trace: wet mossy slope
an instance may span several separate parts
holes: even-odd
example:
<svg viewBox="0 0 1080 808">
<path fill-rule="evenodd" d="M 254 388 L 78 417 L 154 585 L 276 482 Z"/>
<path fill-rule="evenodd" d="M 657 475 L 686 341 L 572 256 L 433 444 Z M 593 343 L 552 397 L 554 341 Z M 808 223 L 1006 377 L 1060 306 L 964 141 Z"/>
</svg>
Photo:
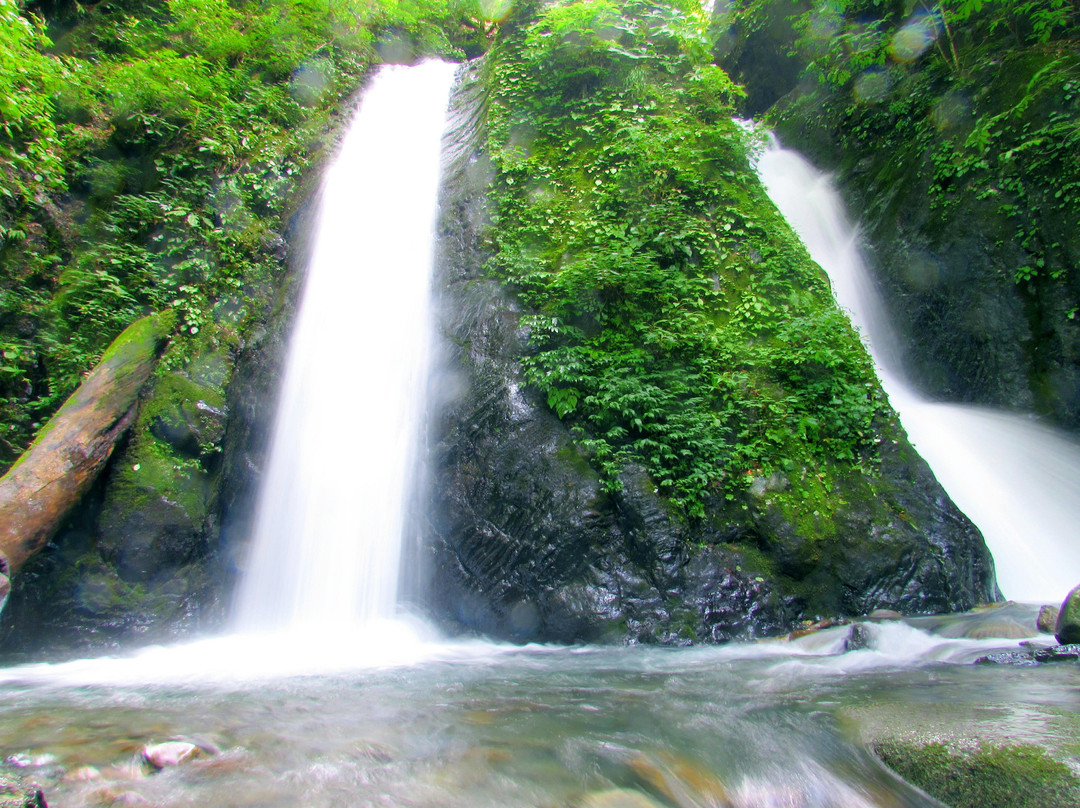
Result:
<svg viewBox="0 0 1080 808">
<path fill-rule="evenodd" d="M 818 615 L 859 614 L 885 605 L 909 612 L 947 610 L 994 598 L 992 563 L 978 533 L 950 502 L 908 444 L 880 390 L 863 347 L 833 300 L 827 281 L 765 195 L 747 158 L 747 135 L 730 120 L 741 91 L 709 59 L 709 25 L 696 4 L 576 2 L 555 4 L 515 17 L 475 78 L 482 121 L 448 181 L 443 224 L 443 317 L 454 390 L 436 430 L 434 606 L 451 624 L 521 639 L 608 639 L 673 642 L 714 641 L 769 633 Z"/>
</svg>

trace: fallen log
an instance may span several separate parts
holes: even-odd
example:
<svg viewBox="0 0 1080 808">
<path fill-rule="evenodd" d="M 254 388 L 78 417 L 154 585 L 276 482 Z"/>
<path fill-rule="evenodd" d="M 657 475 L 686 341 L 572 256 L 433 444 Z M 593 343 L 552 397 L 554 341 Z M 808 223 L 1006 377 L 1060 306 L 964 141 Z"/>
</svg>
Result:
<svg viewBox="0 0 1080 808">
<path fill-rule="evenodd" d="M 46 544 L 70 510 L 83 497 L 109 459 L 119 439 L 135 419 L 138 394 L 152 372 L 176 318 L 172 311 L 145 317 L 125 329 L 107 349 L 99 363 L 38 434 L 33 443 L 0 480 L 0 574 L 11 575 Z"/>
</svg>

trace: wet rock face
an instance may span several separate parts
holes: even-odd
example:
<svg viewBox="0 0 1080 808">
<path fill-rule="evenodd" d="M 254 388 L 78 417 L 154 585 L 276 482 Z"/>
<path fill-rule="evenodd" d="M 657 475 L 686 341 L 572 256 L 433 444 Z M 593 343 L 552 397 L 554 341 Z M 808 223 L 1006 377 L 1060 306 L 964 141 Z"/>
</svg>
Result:
<svg viewBox="0 0 1080 808">
<path fill-rule="evenodd" d="M 993 213 L 975 201 L 955 214 L 946 231 L 937 233 L 925 219 L 928 196 L 918 183 L 900 180 L 900 189 L 876 187 L 871 178 L 874 166 L 861 171 L 858 166 L 841 170 L 840 179 L 854 210 L 872 210 L 886 193 L 895 195 L 898 215 L 866 222 L 873 248 L 871 264 L 896 330 L 903 340 L 905 370 L 931 398 L 1037 413 L 1065 428 L 1075 430 L 1080 424 L 1080 340 L 1069 316 L 1068 292 L 1042 284 L 1014 282 L 1015 269 L 1031 260 L 1012 240 L 1012 231 Z"/>
<path fill-rule="evenodd" d="M 763 480 L 734 502 L 718 498 L 701 520 L 687 520 L 668 505 L 641 468 L 625 468 L 620 492 L 607 492 L 567 428 L 524 381 L 519 360 L 530 349 L 516 302 L 484 273 L 485 192 L 491 169 L 475 135 L 476 84 L 454 96 L 459 125 L 443 195 L 436 283 L 442 374 L 436 381 L 430 432 L 431 467 L 426 584 L 419 590 L 426 609 L 451 630 L 476 632 L 519 641 L 716 642 L 781 633 L 809 615 L 861 615 L 884 606 L 909 613 L 964 609 L 996 597 L 992 562 L 978 532 L 953 505 L 894 424 L 882 424 L 882 474 L 873 480 L 856 471 L 822 495 L 829 514 L 809 523 L 796 518 L 792 503 L 807 485 L 795 472 L 792 480 Z"/>
</svg>

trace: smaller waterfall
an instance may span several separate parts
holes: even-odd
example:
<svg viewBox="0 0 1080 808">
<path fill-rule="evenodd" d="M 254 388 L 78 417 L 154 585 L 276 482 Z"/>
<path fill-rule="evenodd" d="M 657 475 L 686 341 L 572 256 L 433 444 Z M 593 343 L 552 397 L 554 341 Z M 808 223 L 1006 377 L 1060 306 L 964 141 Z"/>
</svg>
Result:
<svg viewBox="0 0 1080 808">
<path fill-rule="evenodd" d="M 994 558 L 999 585 L 1005 597 L 1023 601 L 1059 603 L 1071 588 L 1080 584 L 1080 447 L 1070 437 L 1024 416 L 981 408 L 934 402 L 922 398 L 900 374 L 897 339 L 857 247 L 857 231 L 848 223 L 841 200 L 828 178 L 791 150 L 781 149 L 774 140 L 758 160 L 758 171 L 770 197 L 803 240 L 815 261 L 829 273 L 837 300 L 863 334 L 884 387 L 911 440 L 958 507 L 979 527 Z"/>
<path fill-rule="evenodd" d="M 414 472 L 428 366 L 431 315 L 429 300 L 442 135 L 454 65 L 429 62 L 412 67 L 384 66 L 366 93 L 323 186 L 311 261 L 289 351 L 268 467 L 259 499 L 254 535 L 236 604 L 236 626 L 242 630 L 360 625 L 395 616 L 406 499 Z"/>
</svg>

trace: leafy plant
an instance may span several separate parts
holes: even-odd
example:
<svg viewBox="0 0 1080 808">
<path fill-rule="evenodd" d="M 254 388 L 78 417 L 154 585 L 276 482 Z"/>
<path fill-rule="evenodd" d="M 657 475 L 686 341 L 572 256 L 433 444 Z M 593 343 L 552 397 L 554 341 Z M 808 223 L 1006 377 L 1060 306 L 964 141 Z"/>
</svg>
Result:
<svg viewBox="0 0 1080 808">
<path fill-rule="evenodd" d="M 498 222 L 491 268 L 526 304 L 532 351 L 524 360 L 526 380 L 543 392 L 555 413 L 571 424 L 613 490 L 626 463 L 643 464 L 663 492 L 689 516 L 701 516 L 710 497 L 733 497 L 752 476 L 817 456 L 859 462 L 870 456 L 870 422 L 880 407 L 872 372 L 861 345 L 832 302 L 829 286 L 765 196 L 746 158 L 744 136 L 730 118 L 741 91 L 720 68 L 707 63 L 707 21 L 697 3 L 645 4 L 583 0 L 549 5 L 495 53 L 489 146 L 499 168 L 494 194 Z"/>
</svg>

